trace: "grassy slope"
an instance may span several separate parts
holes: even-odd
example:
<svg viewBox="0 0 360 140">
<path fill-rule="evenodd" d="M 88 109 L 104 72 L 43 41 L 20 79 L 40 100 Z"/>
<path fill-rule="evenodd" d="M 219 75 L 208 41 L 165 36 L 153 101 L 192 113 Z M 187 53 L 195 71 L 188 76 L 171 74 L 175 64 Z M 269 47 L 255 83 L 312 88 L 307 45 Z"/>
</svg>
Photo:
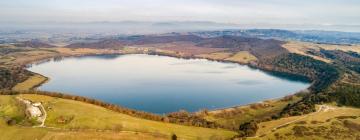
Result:
<svg viewBox="0 0 360 140">
<path fill-rule="evenodd" d="M 38 136 L 44 135 L 45 130 L 27 128 L 11 127 L 7 125 L 5 120 L 10 118 L 14 118 L 15 117 L 20 119 L 24 118 L 23 110 L 19 107 L 14 97 L 12 96 L 0 96 L 0 130 L 1 134 L 0 136 L 0 140 L 11 139 L 26 139 L 24 138 L 33 139 L 40 137 Z"/>
<path fill-rule="evenodd" d="M 46 96 L 34 95 L 20 95 L 21 97 L 35 101 L 40 101 L 44 103 L 44 107 L 47 109 L 48 117 L 45 123 L 46 126 L 59 128 L 63 131 L 57 132 L 51 129 L 51 135 L 61 136 L 65 137 L 65 136 L 59 134 L 69 130 L 76 130 L 71 133 L 80 131 L 79 133 L 83 131 L 103 131 L 108 130 L 108 133 L 120 132 L 124 133 L 129 131 L 132 132 L 136 132 L 154 135 L 158 137 L 164 137 L 169 138 L 171 134 L 175 134 L 182 139 L 209 139 L 213 138 L 226 139 L 231 137 L 236 134 L 235 132 L 220 130 L 186 126 L 152 121 L 137 118 L 122 114 L 116 113 L 106 109 L 97 106 L 76 101 L 60 99 Z M 15 129 L 13 134 L 12 131 L 7 132 L 6 138 L 12 138 L 18 132 L 26 131 L 24 135 L 33 131 L 40 136 L 33 136 L 38 138 L 42 138 L 50 134 L 48 129 L 33 128 L 35 129 L 12 127 Z M 86 133 L 79 134 L 73 134 L 71 135 L 70 132 L 66 132 L 66 137 L 69 138 L 77 136 L 86 135 Z M 73 118 L 73 119 L 65 123 L 61 121 L 69 118 Z M 6 96 L 0 96 L 0 98 L 4 98 Z M 95 133 L 89 133 L 89 135 L 93 135 Z M 125 135 L 132 135 L 128 133 Z"/>
<path fill-rule="evenodd" d="M 223 60 L 227 58 L 232 57 L 230 56 L 234 53 L 224 52 L 214 52 L 216 53 L 204 54 L 196 55 L 196 57 L 204 58 L 214 60 Z"/>
<path fill-rule="evenodd" d="M 12 90 L 22 91 L 25 90 L 29 90 L 42 83 L 46 81 L 47 79 L 47 78 L 41 75 L 37 74 L 36 74 L 32 76 L 23 82 L 22 83 L 18 83 L 17 85 L 12 88 Z"/>
<path fill-rule="evenodd" d="M 225 109 L 227 110 L 212 111 L 206 116 L 204 117 L 208 120 L 214 121 L 225 126 L 233 127 L 237 128 L 240 124 L 253 120 L 260 120 L 265 119 L 280 112 L 287 104 L 299 101 L 302 97 L 293 96 L 293 99 L 288 101 L 276 100 L 263 101 L 265 102 L 263 103 L 268 105 L 265 107 L 257 107 L 257 105 L 256 104 L 243 106 L 233 108 Z M 242 112 L 240 113 L 233 113 L 233 115 L 219 115 L 222 114 L 229 114 L 225 112 L 231 112 L 234 110 L 238 110 L 234 112 Z"/>
<path fill-rule="evenodd" d="M 360 109 L 356 108 L 344 107 L 340 107 L 330 106 L 330 109 L 329 109 L 303 116 L 299 116 L 284 118 L 277 120 L 265 122 L 259 124 L 259 129 L 257 133 L 258 137 L 253 139 L 318 139 L 355 139 L 360 138 Z M 278 128 L 274 130 L 274 128 L 279 126 L 283 126 Z"/>
<path fill-rule="evenodd" d="M 23 110 L 20 108 L 19 108 L 17 103 L 15 99 L 11 96 L 7 96 L 3 95 L 5 96 L 0 96 L 0 117 L 4 117 L 7 118 L 11 116 L 12 117 L 20 117 L 24 116 Z"/>
<path fill-rule="evenodd" d="M 33 140 L 37 139 L 46 140 L 61 140 L 65 139 L 70 140 L 75 139 L 73 140 L 86 139 L 103 139 L 107 140 L 114 139 L 118 139 L 116 140 L 123 139 L 130 140 L 145 139 L 149 140 L 168 139 L 168 137 L 160 136 L 155 135 L 146 133 L 121 131 L 117 132 L 107 131 L 109 132 L 86 131 L 88 130 L 78 131 L 56 130 L 55 129 L 41 128 L 22 127 L 16 126 L 8 126 L 4 121 L 0 121 L 0 132 L 1 130 L 0 140 L 22 140 L 26 139 Z"/>
<path fill-rule="evenodd" d="M 80 121 L 85 121 L 81 123 L 74 123 L 75 119 L 76 121 L 78 117 L 76 115 L 74 120 L 68 124 L 64 125 L 65 124 L 58 124 L 56 118 L 51 121 L 51 117 L 49 115 L 49 119 L 47 123 L 54 126 L 66 128 L 89 128 L 94 127 L 97 129 L 113 129 L 110 127 L 116 127 L 114 126 L 109 126 L 98 123 L 95 123 L 96 119 L 88 117 L 89 118 L 84 118 L 77 120 Z M 241 122 L 245 120 L 251 119 L 257 116 L 263 116 L 260 114 L 265 114 L 269 113 L 265 110 L 251 110 L 245 114 L 240 115 L 229 119 L 230 118 L 215 118 L 212 116 L 209 117 L 209 119 L 213 119 L 219 122 L 228 123 L 233 123 L 233 122 L 237 123 Z M 8 127 L 4 128 L 3 123 L 4 122 L 0 121 L 0 128 L 8 130 L 6 133 L 10 133 L 12 129 L 19 129 L 15 132 L 7 136 L 16 136 L 17 133 L 20 132 L 24 131 L 26 129 L 26 133 L 29 132 L 29 133 L 33 131 L 39 133 L 40 136 L 41 132 L 47 133 L 43 135 L 49 134 L 50 130 L 37 128 L 22 128 L 21 129 L 17 127 L 9 128 Z M 296 125 L 294 124 L 287 126 L 275 132 L 265 136 L 265 138 L 270 138 L 274 139 L 279 137 L 274 137 L 275 133 L 279 133 L 280 136 L 287 134 L 293 133 L 292 128 Z M 126 125 L 124 126 L 121 121 L 117 122 L 117 123 L 122 125 L 118 125 L 124 130 L 127 130 L 136 131 L 135 129 L 140 128 L 132 126 L 130 127 Z M 275 122 L 272 121 L 269 123 L 273 123 L 275 127 L 277 124 L 281 124 L 284 122 L 290 121 L 297 118 L 284 118 L 289 120 L 280 119 L 279 121 Z M 153 133 L 161 130 L 158 128 L 146 130 L 149 128 L 150 128 L 147 123 L 145 126 L 146 131 Z M 84 108 L 78 107 L 74 107 L 76 108 L 72 109 L 74 113 Z M 66 112 L 70 110 L 68 110 L 64 113 L 63 111 L 62 113 L 58 113 L 58 115 L 63 113 L 67 116 L 73 116 L 73 114 L 66 114 Z M 52 133 L 56 133 L 57 137 L 59 135 L 66 132 L 50 132 Z M 329 123 L 328 124 L 327 122 L 322 124 L 331 126 L 333 122 Z M 312 128 L 312 123 L 311 125 L 307 120 L 307 125 Z M 105 118 L 100 117 L 100 119 L 105 119 L 108 115 L 104 115 Z M 261 128 L 258 132 L 266 131 Z M 79 131 L 79 135 L 76 133 L 75 136 L 81 136 Z M 59 105 L 61 109 L 61 106 L 67 106 L 65 105 Z M 359 121 L 358 119 L 356 120 L 350 120 L 353 121 Z M 86 112 L 82 112 L 82 114 L 86 114 Z M 339 123 L 343 123 L 343 121 L 339 121 Z M 263 128 L 269 129 L 269 127 L 265 127 Z M 70 135 L 69 131 L 66 135 Z M 89 116 L 94 117 L 94 114 Z M 0 107 L 0 109 L 4 109 L 1 106 Z M 54 107 L 53 110 L 57 110 Z M 113 116 L 117 118 L 119 116 Z M 142 123 L 138 123 L 139 126 Z M 167 135 L 168 133 L 169 129 L 166 133 Z M 136 130 L 139 131 L 144 131 L 142 130 Z M 266 125 L 270 125 L 271 126 L 270 124 L 266 124 Z M 76 132 L 71 132 L 71 133 L 75 133 Z M 56 103 L 56 102 L 54 104 L 58 105 Z M 69 107 L 65 107 L 65 109 L 67 108 Z M 0 114 L 1 116 L 1 112 L 0 110 Z M 345 129 L 347 128 L 343 128 L 341 129 Z M 29 134 L 29 138 L 31 138 L 30 136 Z M 1 104 L 1 99 L 0 102 Z M 66 104 L 68 103 L 63 103 Z M 69 106 L 72 107 L 74 106 Z M 95 114 L 97 113 L 96 111 Z M 329 116 L 331 115 L 330 113 Z M 343 126 L 338 126 L 341 127 Z"/>
<path fill-rule="evenodd" d="M 331 50 L 341 50 L 347 52 L 347 51 L 351 51 L 355 52 L 360 53 L 360 46 L 358 45 L 347 46 L 345 45 L 337 45 L 323 44 L 319 44 L 304 42 L 298 42 L 291 41 L 281 46 L 285 48 L 290 52 L 295 53 L 302 55 L 309 56 L 313 58 L 324 62 L 330 63 L 333 62 L 329 59 L 307 53 L 307 51 L 319 51 L 320 49 Z"/>
<path fill-rule="evenodd" d="M 234 62 L 245 63 L 249 63 L 251 61 L 256 61 L 257 59 L 256 57 L 247 51 L 240 51 L 236 53 L 236 54 L 229 58 L 225 59 L 225 60 Z"/>
<path fill-rule="evenodd" d="M 222 60 L 234 62 L 239 63 L 245 64 L 250 62 L 252 61 L 256 61 L 257 59 L 256 57 L 247 51 L 240 51 L 235 53 L 225 52 L 217 52 L 208 54 L 204 54 L 196 55 L 196 57 L 209 59 L 212 60 Z"/>
</svg>

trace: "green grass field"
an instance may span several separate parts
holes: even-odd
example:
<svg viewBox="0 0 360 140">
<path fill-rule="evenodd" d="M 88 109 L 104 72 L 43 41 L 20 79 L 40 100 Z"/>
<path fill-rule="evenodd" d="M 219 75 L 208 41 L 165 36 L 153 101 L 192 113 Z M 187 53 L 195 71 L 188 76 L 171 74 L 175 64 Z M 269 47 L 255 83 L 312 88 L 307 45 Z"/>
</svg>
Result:
<svg viewBox="0 0 360 140">
<path fill-rule="evenodd" d="M 104 131 L 110 135 L 128 135 L 135 134 L 142 137 L 148 137 L 148 139 L 158 139 L 165 138 L 169 139 L 172 134 L 176 134 L 179 139 L 228 139 L 237 134 L 235 132 L 219 129 L 212 129 L 179 125 L 153 121 L 137 118 L 111 111 L 101 107 L 77 101 L 68 100 L 62 99 L 39 95 L 19 95 L 20 97 L 34 101 L 42 102 L 47 111 L 48 115 L 45 124 L 48 127 L 53 127 L 58 129 L 42 128 L 33 128 L 13 126 L 10 127 L 2 122 L 0 129 L 9 130 L 1 137 L 8 138 L 20 137 L 16 134 L 22 134 L 19 136 L 24 136 L 32 135 L 31 138 L 35 138 L 39 139 L 46 138 L 50 135 L 56 138 L 72 138 L 76 139 L 77 136 L 85 138 L 95 134 L 95 132 Z M 14 96 L 0 96 L 0 100 L 7 100 L 6 104 L 10 104 L 9 109 L 0 108 L 2 112 L 7 110 L 6 116 L 11 116 L 20 112 L 16 107 Z M 92 132 L 90 133 L 85 133 L 83 132 Z M 36 133 L 33 136 L 32 133 Z"/>
<path fill-rule="evenodd" d="M 0 117 L 6 118 L 13 117 L 23 117 L 24 115 L 23 111 L 22 107 L 21 109 L 13 96 L 9 96 L 5 95 L 4 96 L 0 96 Z"/>
</svg>

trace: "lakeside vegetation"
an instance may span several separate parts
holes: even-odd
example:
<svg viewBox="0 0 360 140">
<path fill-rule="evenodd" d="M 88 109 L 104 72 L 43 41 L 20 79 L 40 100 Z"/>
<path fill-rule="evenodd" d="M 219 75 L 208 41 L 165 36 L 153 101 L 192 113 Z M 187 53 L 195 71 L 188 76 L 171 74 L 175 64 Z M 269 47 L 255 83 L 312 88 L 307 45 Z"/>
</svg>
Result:
<svg viewBox="0 0 360 140">
<path fill-rule="evenodd" d="M 329 64 L 312 58 L 307 56 L 303 56 L 298 54 L 288 53 L 290 54 L 286 54 L 273 58 L 275 59 L 270 59 L 260 62 L 259 66 L 262 68 L 275 71 L 295 74 L 308 77 L 313 83 L 310 89 L 314 91 L 315 93 L 327 88 L 337 80 L 340 78 L 340 73 L 338 69 L 336 67 Z"/>
<path fill-rule="evenodd" d="M 260 103 L 255 103 L 247 105 L 236 107 L 220 110 L 201 112 L 200 116 L 201 116 L 210 121 L 212 121 L 224 126 L 229 129 L 233 130 L 238 131 L 241 125 L 249 122 L 254 121 L 258 122 L 267 121 L 278 118 L 278 114 L 287 106 L 287 104 L 295 103 L 301 100 L 302 97 L 299 95 L 291 95 L 280 99 L 270 100 L 264 101 Z"/>
<path fill-rule="evenodd" d="M 360 107 L 360 97 L 359 54 L 355 52 L 343 49 L 335 50 L 323 47 L 319 49 L 309 48 L 297 48 L 297 51 L 304 51 L 294 53 L 287 48 L 279 48 L 283 42 L 269 41 L 265 41 L 271 45 L 263 45 L 264 41 L 255 40 L 258 43 L 249 43 L 253 48 L 249 48 L 245 45 L 238 45 L 250 40 L 228 37 L 218 38 L 203 41 L 199 38 L 193 39 L 184 36 L 180 41 L 193 41 L 199 44 L 192 44 L 191 49 L 199 49 L 198 54 L 193 54 L 184 48 L 178 47 L 162 47 L 160 53 L 155 49 L 149 51 L 146 40 L 152 40 L 148 38 L 144 40 L 139 37 L 129 43 L 134 42 L 142 47 L 134 48 L 128 53 L 127 48 L 107 41 L 113 50 L 109 50 L 105 45 L 100 49 L 95 47 L 98 45 L 90 45 L 95 48 L 82 48 L 74 44 L 75 48 L 50 48 L 44 49 L 36 47 L 30 48 L 25 48 L 10 46 L 0 47 L 0 89 L 5 89 L 24 90 L 31 89 L 44 81 L 44 77 L 39 76 L 25 70 L 24 64 L 53 57 L 62 56 L 75 56 L 89 54 L 134 53 L 152 53 L 176 57 L 195 58 L 204 58 L 212 60 L 237 62 L 243 64 L 248 64 L 254 67 L 275 72 L 306 77 L 313 82 L 309 93 L 303 93 L 297 96 L 287 97 L 281 100 L 262 103 L 231 109 L 226 109 L 219 111 L 210 111 L 204 110 L 199 112 L 191 113 L 184 111 L 171 113 L 164 116 L 129 109 L 87 98 L 56 93 L 37 91 L 25 91 L 21 92 L 11 91 L 1 91 L 1 94 L 10 95 L 14 96 L 20 93 L 33 94 L 37 95 L 24 95 L 35 100 L 37 96 L 43 97 L 40 101 L 46 100 L 48 98 L 58 98 L 79 101 L 103 107 L 118 114 L 131 116 L 137 118 L 142 118 L 168 124 L 167 122 L 191 126 L 214 128 L 224 128 L 232 131 L 226 131 L 226 138 L 230 138 L 237 133 L 239 137 L 255 136 L 258 132 L 262 133 L 262 124 L 265 122 L 282 121 L 290 116 L 303 116 L 316 111 L 316 105 L 319 104 L 335 102 L 338 106 L 347 106 Z M 84 125 L 63 126 L 56 124 L 56 120 L 68 121 L 72 122 L 73 118 L 70 113 L 67 116 L 59 117 L 64 112 L 57 110 L 58 118 L 50 118 L 48 121 L 56 127 L 74 128 L 78 127 L 90 128 L 90 126 Z M 285 137 L 289 134 L 303 137 L 304 133 L 298 134 L 299 131 L 308 132 L 309 129 L 302 127 L 298 127 L 294 125 L 290 129 L 295 133 L 289 133 L 289 129 L 283 130 L 287 132 L 277 134 L 273 133 L 269 138 L 275 138 L 280 139 Z M 171 133 L 163 129 L 152 130 L 150 134 L 163 133 L 156 138 L 162 138 L 166 139 L 170 137 Z M 29 132 L 33 131 L 40 134 L 44 134 L 49 130 L 38 129 L 20 128 Z M 340 121 L 334 123 L 342 123 L 341 127 L 345 126 L 358 127 L 351 122 Z M 141 136 L 151 139 L 153 135 L 149 135 L 139 132 Z M 69 107 L 74 104 L 70 102 L 63 102 L 63 106 Z M 0 128 L 6 129 L 9 127 L 2 123 Z M 161 38 L 157 38 L 156 43 L 163 42 Z M 106 126 L 100 125 L 102 130 L 107 130 Z M 60 132 L 70 135 L 78 135 L 67 132 Z M 223 46 L 224 44 L 229 45 L 230 49 Z M 79 135 L 84 135 L 84 132 L 78 132 Z M 212 136 L 204 136 L 206 140 Z M 331 121 L 325 124 L 331 126 Z M 95 123 L 90 125 L 95 128 Z M 16 109 L 9 107 L 11 111 Z M 185 131 L 191 131 L 190 127 Z M 170 43 L 173 41 L 164 41 Z M 52 96 L 46 97 L 41 95 Z M 219 45 L 222 49 L 218 49 Z M 192 134 L 192 138 L 196 134 Z M 162 135 L 166 132 L 165 136 Z"/>
<path fill-rule="evenodd" d="M 48 78 L 39 74 L 37 74 L 33 73 L 29 78 L 22 82 L 15 85 L 12 89 L 12 90 L 19 91 L 24 91 L 31 90 L 37 87 L 38 86 L 39 86 L 48 80 Z"/>
<path fill-rule="evenodd" d="M 16 85 L 17 84 L 26 80 L 31 74 L 30 72 L 21 67 L 6 67 L 0 66 L 0 89 L 10 89 Z"/>
</svg>

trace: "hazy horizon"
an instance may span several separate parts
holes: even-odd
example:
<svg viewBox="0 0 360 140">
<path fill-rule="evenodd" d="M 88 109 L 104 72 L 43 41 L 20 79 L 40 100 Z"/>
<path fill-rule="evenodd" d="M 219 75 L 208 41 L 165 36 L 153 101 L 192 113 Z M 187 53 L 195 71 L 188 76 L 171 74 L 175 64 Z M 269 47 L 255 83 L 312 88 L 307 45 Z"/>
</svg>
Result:
<svg viewBox="0 0 360 140">
<path fill-rule="evenodd" d="M 160 22 L 142 21 L 105 21 L 83 22 L 61 22 L 49 21 L 47 22 L 32 22 L 10 23 L 12 22 L 2 23 L 0 21 L 0 31 L 10 32 L 23 31 L 50 32 L 65 33 L 97 33 L 120 34 L 156 34 L 161 33 L 180 32 L 206 31 L 221 30 L 228 30 L 251 29 L 278 29 L 282 30 L 303 31 L 309 31 L 313 30 L 320 31 L 332 31 L 349 32 L 360 33 L 360 25 L 327 25 L 305 24 L 268 24 L 264 23 L 250 24 L 240 24 L 226 23 L 207 21 L 164 21 Z"/>
<path fill-rule="evenodd" d="M 360 1 L 352 0 L 342 1 L 344 0 L 321 0 L 315 1 L 305 0 L 301 1 L 289 0 L 258 0 L 256 1 L 246 0 L 174 0 L 170 1 L 166 0 L 135 0 L 131 1 L 113 0 L 54 0 L 50 1 L 40 0 L 4 0 L 0 2 L 0 24 L 25 23 L 42 23 L 46 22 L 61 23 L 68 23 L 99 22 L 103 21 L 110 22 L 133 21 L 158 22 L 179 21 L 204 21 L 245 25 L 310 25 L 333 26 L 337 25 L 348 26 L 353 26 L 360 25 Z"/>
</svg>

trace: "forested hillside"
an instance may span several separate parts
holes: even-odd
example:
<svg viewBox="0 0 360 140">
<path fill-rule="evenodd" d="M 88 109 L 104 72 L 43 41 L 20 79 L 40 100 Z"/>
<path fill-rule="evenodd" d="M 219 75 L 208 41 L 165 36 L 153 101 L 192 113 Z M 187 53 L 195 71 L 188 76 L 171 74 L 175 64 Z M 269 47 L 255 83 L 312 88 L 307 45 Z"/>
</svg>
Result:
<svg viewBox="0 0 360 140">
<path fill-rule="evenodd" d="M 31 76 L 31 72 L 30 72 L 26 70 L 21 67 L 11 67 L 9 68 L 5 67 L 1 67 L 0 65 L 0 89 L 9 89 L 16 85 L 16 84 L 25 80 L 30 76 Z"/>
</svg>

